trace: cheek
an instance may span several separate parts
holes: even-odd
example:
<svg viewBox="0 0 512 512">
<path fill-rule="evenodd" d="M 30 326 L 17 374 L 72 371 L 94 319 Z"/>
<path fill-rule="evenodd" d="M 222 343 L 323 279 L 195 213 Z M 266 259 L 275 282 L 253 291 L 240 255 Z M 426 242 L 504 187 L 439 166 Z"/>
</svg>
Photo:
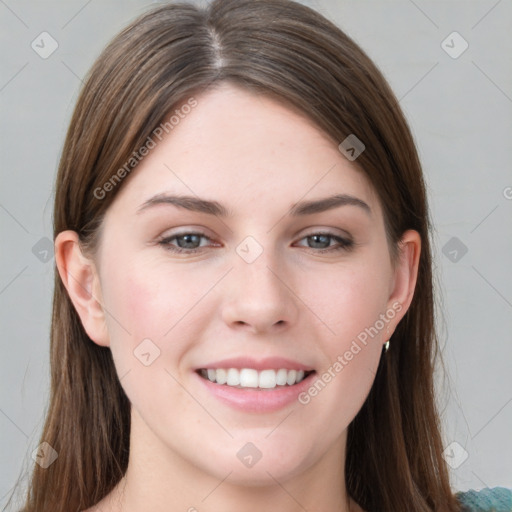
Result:
<svg viewBox="0 0 512 512">
<path fill-rule="evenodd" d="M 362 405 L 372 385 L 381 355 L 386 329 L 396 312 L 387 312 L 385 308 L 388 300 L 388 280 L 383 263 L 375 272 L 368 271 L 370 267 L 365 264 L 330 272 L 315 281 L 316 286 L 310 284 L 304 293 L 311 298 L 311 308 L 320 319 L 318 331 L 322 335 L 318 337 L 323 357 L 318 377 L 319 381 L 314 390 L 310 388 L 303 401 L 317 400 L 323 410 L 333 412 L 337 418 L 336 422 L 342 429 L 355 416 Z"/>
<path fill-rule="evenodd" d="M 147 336 L 161 336 L 162 333 L 158 331 L 159 323 L 155 321 L 160 317 L 171 299 L 164 296 L 162 286 L 155 282 L 154 276 L 142 275 L 132 272 L 125 282 L 123 295 L 126 299 L 125 313 L 130 320 L 134 331 Z M 168 288 L 166 290 L 168 294 L 173 290 Z"/>
<path fill-rule="evenodd" d="M 171 272 L 167 269 L 143 258 L 135 259 L 129 261 L 115 260 L 111 266 L 108 278 L 108 293 L 105 299 L 106 307 L 114 313 L 118 321 L 124 325 L 134 338 L 141 338 L 161 339 L 166 332 L 170 329 L 187 302 L 187 295 L 184 283 L 180 281 L 180 272 Z"/>
<path fill-rule="evenodd" d="M 342 269 L 338 272 L 332 271 L 316 279 L 314 283 L 310 283 L 304 291 L 306 297 L 310 297 L 311 308 L 323 325 L 321 329 L 323 339 L 328 340 L 329 352 L 330 356 L 337 355 L 348 348 L 350 341 L 359 337 L 360 341 L 364 341 L 364 333 L 377 324 L 378 336 L 372 328 L 372 337 L 368 336 L 369 340 L 378 339 L 386 334 L 387 323 L 383 327 L 379 321 L 380 315 L 384 313 L 388 297 L 388 284 L 387 277 L 384 272 L 370 272 L 368 266 L 359 265 L 348 269 Z"/>
<path fill-rule="evenodd" d="M 123 271 L 120 266 L 110 275 L 108 293 L 104 295 L 105 306 L 114 318 L 109 322 L 109 332 L 115 333 L 119 330 L 119 324 L 125 328 L 123 338 L 127 336 L 127 331 L 135 338 L 141 337 L 162 336 L 155 324 L 155 320 L 161 312 L 157 308 L 164 309 L 166 301 L 161 295 L 162 291 L 154 283 L 150 276 L 141 275 L 131 270 Z"/>
<path fill-rule="evenodd" d="M 168 275 L 162 278 L 162 273 L 144 263 L 123 265 L 118 261 L 110 275 L 106 306 L 112 313 L 108 326 L 111 341 L 110 348 L 121 383 L 129 399 L 137 409 L 144 409 L 149 417 L 159 417 L 162 413 L 159 400 L 172 395 L 177 407 L 184 410 L 189 406 L 186 397 L 176 392 L 174 380 L 166 370 L 170 370 L 172 375 L 178 377 L 173 368 L 180 361 L 186 346 L 181 343 L 176 343 L 172 334 L 166 335 L 185 313 L 184 309 L 188 301 L 184 299 L 182 287 Z M 157 396 L 157 400 L 147 398 Z"/>
<path fill-rule="evenodd" d="M 144 257 L 139 261 L 132 261 L 125 265 L 119 262 L 113 267 L 109 280 L 108 296 L 105 305 L 112 313 L 112 317 L 107 324 L 111 338 L 111 349 L 117 362 L 130 364 L 133 352 L 143 340 L 149 339 L 159 348 L 162 357 L 155 360 L 154 366 L 163 366 L 172 361 L 173 365 L 178 363 L 190 345 L 190 341 L 198 338 L 197 331 L 202 325 L 201 318 L 210 318 L 205 311 L 208 302 L 201 300 L 209 288 L 212 278 L 199 273 L 192 275 L 181 268 L 173 268 L 168 264 L 157 262 L 147 262 Z"/>
<path fill-rule="evenodd" d="M 164 286 L 163 280 L 158 278 L 158 273 L 150 271 L 151 267 L 136 261 L 116 257 L 105 263 L 103 269 L 105 289 L 103 293 L 104 305 L 107 311 L 107 326 L 110 338 L 110 347 L 119 373 L 123 374 L 139 363 L 135 358 L 139 345 L 149 339 L 157 348 L 153 350 L 156 355 L 162 348 L 162 336 L 170 327 L 171 319 L 168 315 L 176 301 L 172 294 L 178 294 L 173 288 Z"/>
</svg>

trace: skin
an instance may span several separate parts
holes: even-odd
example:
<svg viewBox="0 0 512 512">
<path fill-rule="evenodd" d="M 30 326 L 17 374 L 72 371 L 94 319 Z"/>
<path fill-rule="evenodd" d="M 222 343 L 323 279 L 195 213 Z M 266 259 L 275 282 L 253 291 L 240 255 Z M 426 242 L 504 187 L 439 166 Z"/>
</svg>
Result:
<svg viewBox="0 0 512 512">
<path fill-rule="evenodd" d="M 120 381 L 133 406 L 129 464 L 126 476 L 106 498 L 87 512 L 184 511 L 256 512 L 270 508 L 284 512 L 309 511 L 362 511 L 346 494 L 344 468 L 347 428 L 368 396 L 384 344 L 410 305 L 416 281 L 421 243 L 417 231 L 404 232 L 400 265 L 392 268 L 380 204 L 366 176 L 340 153 L 336 145 L 307 118 L 275 101 L 226 84 L 197 97 L 198 104 L 142 162 L 124 184 L 106 214 L 97 254 L 82 254 L 73 231 L 60 232 L 55 243 L 58 270 L 88 334 L 93 342 L 111 349 Z M 355 337 L 398 303 L 402 308 L 306 406 L 296 402 L 277 412 L 259 414 L 239 411 L 222 403 L 205 390 L 193 370 L 211 361 L 242 355 L 286 357 L 312 366 L 320 375 L 348 350 Z M 164 193 L 193 195 L 220 202 L 234 213 L 228 218 L 188 211 L 165 203 L 136 212 L 151 196 Z M 371 214 L 352 204 L 294 219 L 287 213 L 297 201 L 324 198 L 334 193 L 351 194 L 370 205 Z M 162 237 L 200 230 L 209 238 L 193 239 L 202 252 L 177 254 L 158 243 Z M 148 367 L 134 357 L 133 350 L 147 337 L 160 348 L 160 356 Z M 264 249 L 256 260 L 249 264 L 234 250 L 249 235 Z M 335 237 L 316 241 L 306 237 L 325 231 L 355 241 L 353 249 L 322 253 L 318 250 L 339 245 Z M 245 467 L 235 455 L 249 441 L 262 452 L 262 458 L 251 468 Z M 169 245 L 186 246 L 183 239 L 174 239 Z"/>
</svg>

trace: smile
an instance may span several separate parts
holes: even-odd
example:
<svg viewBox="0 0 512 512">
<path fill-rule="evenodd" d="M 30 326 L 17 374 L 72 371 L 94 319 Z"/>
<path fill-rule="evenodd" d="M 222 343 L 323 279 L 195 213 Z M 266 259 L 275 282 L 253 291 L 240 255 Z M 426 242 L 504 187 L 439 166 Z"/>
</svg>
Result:
<svg viewBox="0 0 512 512">
<path fill-rule="evenodd" d="M 314 371 L 308 371 L 282 368 L 280 369 L 266 369 L 259 371 L 252 368 L 229 368 L 207 369 L 203 368 L 198 371 L 199 375 L 213 383 L 236 388 L 248 388 L 271 389 L 283 387 L 290 387 L 300 383 Z"/>
</svg>

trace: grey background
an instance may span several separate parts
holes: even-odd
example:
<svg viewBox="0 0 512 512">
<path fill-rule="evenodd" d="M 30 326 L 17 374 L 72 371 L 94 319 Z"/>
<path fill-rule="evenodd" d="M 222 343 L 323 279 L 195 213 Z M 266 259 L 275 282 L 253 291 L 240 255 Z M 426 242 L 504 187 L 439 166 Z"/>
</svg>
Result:
<svg viewBox="0 0 512 512">
<path fill-rule="evenodd" d="M 512 66 L 512 1 L 458 1 L 402 0 L 398 1 L 322 0 L 305 2 L 333 20 L 366 50 L 389 80 L 410 123 L 424 166 L 434 224 L 434 251 L 439 293 L 444 297 L 438 320 L 447 375 L 438 374 L 439 400 L 454 490 L 499 486 L 512 487 L 512 274 L 510 270 L 512 251 Z M 1 112 L 1 153 L 0 224 L 1 228 L 0 309 L 2 332 L 0 407 L 0 506 L 4 505 L 15 482 L 32 465 L 31 453 L 37 446 L 47 403 L 49 384 L 49 333 L 54 259 L 44 252 L 52 237 L 51 220 L 53 182 L 65 134 L 83 76 L 107 41 L 129 21 L 157 2 L 84 0 L 31 2 L 23 0 L 0 0 L 1 50 L 0 104 Z M 45 30 L 59 43 L 56 52 L 43 60 L 30 45 Z M 446 37 L 456 30 L 470 46 L 456 59 L 444 51 L 458 52 L 462 41 Z"/>
</svg>

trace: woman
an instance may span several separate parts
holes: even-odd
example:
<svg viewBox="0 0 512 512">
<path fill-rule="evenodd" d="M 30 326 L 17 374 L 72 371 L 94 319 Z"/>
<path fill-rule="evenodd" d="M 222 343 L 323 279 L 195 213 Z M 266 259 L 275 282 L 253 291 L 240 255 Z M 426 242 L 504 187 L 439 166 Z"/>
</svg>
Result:
<svg viewBox="0 0 512 512">
<path fill-rule="evenodd" d="M 52 380 L 51 401 L 42 437 L 41 461 L 36 464 L 24 511 L 258 511 L 459 511 L 468 499 L 451 491 L 434 397 L 433 372 L 436 349 L 428 209 L 421 168 L 411 134 L 393 93 L 375 65 L 351 39 L 313 10 L 285 0 L 217 0 L 204 10 L 185 4 L 163 5 L 137 19 L 114 39 L 94 64 L 77 103 L 60 162 L 54 214 L 56 274 L 51 347 Z"/>
</svg>

